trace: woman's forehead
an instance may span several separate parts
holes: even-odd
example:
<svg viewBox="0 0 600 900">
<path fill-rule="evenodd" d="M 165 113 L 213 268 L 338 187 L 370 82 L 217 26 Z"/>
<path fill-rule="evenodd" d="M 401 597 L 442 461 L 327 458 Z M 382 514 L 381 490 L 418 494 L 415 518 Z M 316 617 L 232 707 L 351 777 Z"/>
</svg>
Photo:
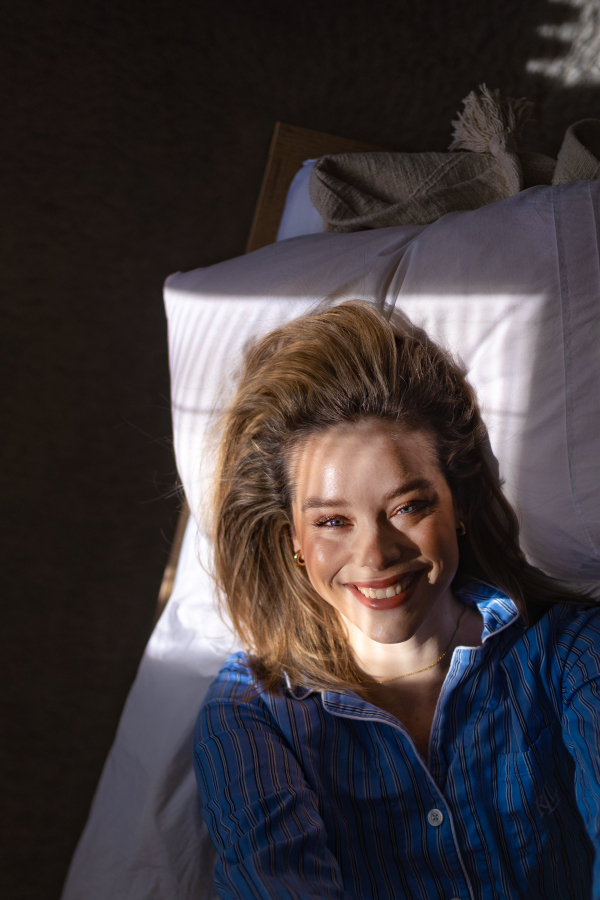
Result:
<svg viewBox="0 0 600 900">
<path fill-rule="evenodd" d="M 375 486 L 386 494 L 386 488 L 420 480 L 432 482 L 443 478 L 438 465 L 434 439 L 431 433 L 424 429 L 409 428 L 400 423 L 366 417 L 355 422 L 336 425 L 306 438 L 295 452 L 290 472 L 294 486 L 295 499 L 304 505 L 307 494 L 332 497 L 342 491 L 348 493 Z"/>
<path fill-rule="evenodd" d="M 429 456 L 436 457 L 436 440 L 432 431 L 424 427 L 371 416 L 365 417 L 353 421 L 336 424 L 309 435 L 298 444 L 298 454 L 308 451 L 308 455 L 327 454 L 335 447 L 342 446 L 357 449 L 363 446 L 369 448 L 374 452 L 395 448 L 401 454 L 410 454 L 418 449 Z"/>
</svg>

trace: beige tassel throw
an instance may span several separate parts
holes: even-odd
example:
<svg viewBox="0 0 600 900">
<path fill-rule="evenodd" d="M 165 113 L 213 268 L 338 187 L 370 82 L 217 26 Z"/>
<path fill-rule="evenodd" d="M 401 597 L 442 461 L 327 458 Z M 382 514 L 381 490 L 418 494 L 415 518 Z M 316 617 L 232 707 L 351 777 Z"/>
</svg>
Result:
<svg viewBox="0 0 600 900">
<path fill-rule="evenodd" d="M 507 132 L 513 134 L 515 140 L 519 139 L 523 129 L 530 117 L 534 104 L 526 99 L 501 98 L 499 90 L 490 91 L 484 83 L 480 87 L 481 95 L 473 91 L 463 100 L 464 109 L 452 123 L 454 127 L 452 143 L 448 149 L 453 150 L 461 149 L 479 152 L 490 152 L 490 143 L 495 136 Z"/>
</svg>

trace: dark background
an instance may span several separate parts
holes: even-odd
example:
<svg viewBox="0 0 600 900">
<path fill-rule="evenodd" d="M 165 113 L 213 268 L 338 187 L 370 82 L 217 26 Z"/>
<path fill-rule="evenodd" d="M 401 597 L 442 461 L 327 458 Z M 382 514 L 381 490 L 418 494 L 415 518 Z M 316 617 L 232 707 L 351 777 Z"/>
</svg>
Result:
<svg viewBox="0 0 600 900">
<path fill-rule="evenodd" d="M 214 263 L 243 252 L 276 119 L 406 151 L 446 149 L 460 100 L 481 82 L 536 101 L 535 121 L 528 126 L 523 147 L 555 155 L 568 123 L 599 113 L 598 77 L 584 57 L 598 38 L 598 0 L 579 8 L 546 0 L 419 0 L 223 0 L 211 3 L 156 0 L 110 3 L 97 0 L 4 0 L 0 13 L 0 76 L 2 337 L 2 563 L 0 821 L 2 896 L 15 900 L 57 898 L 149 631 L 178 507 L 170 428 L 168 364 L 161 284 L 169 273 Z M 538 27 L 572 22 L 575 38 L 565 41 Z M 555 76 L 531 72 L 530 60 L 555 60 Z"/>
</svg>

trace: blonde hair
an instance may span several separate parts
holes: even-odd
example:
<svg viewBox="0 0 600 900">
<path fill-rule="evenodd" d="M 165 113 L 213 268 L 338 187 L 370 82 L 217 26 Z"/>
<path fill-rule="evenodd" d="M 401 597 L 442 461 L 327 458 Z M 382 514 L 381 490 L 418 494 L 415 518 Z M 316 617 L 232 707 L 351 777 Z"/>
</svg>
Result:
<svg viewBox="0 0 600 900">
<path fill-rule="evenodd" d="M 236 393 L 224 416 L 212 508 L 214 560 L 219 597 L 250 656 L 251 665 L 264 690 L 276 691 L 286 676 L 293 685 L 306 684 L 319 688 L 356 689 L 360 677 L 342 620 L 335 609 L 315 592 L 307 577 L 293 559 L 290 467 L 291 453 L 309 437 L 341 423 L 374 416 L 412 429 L 425 428 L 434 435 L 439 464 L 466 526 L 466 535 L 459 538 L 460 562 L 454 586 L 469 577 L 479 578 L 500 588 L 513 599 L 525 619 L 554 601 L 582 601 L 582 597 L 566 590 L 527 563 L 519 547 L 517 521 L 488 462 L 488 440 L 475 395 L 459 365 L 416 328 L 392 326 L 373 306 L 350 300 L 317 314 L 300 317 L 257 341 L 247 353 Z"/>
</svg>

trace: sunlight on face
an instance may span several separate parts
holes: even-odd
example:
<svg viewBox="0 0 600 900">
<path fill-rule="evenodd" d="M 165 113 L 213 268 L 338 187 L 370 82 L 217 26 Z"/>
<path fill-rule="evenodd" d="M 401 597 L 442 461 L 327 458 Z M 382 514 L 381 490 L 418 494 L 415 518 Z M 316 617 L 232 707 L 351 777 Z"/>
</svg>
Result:
<svg viewBox="0 0 600 900">
<path fill-rule="evenodd" d="M 458 566 L 457 518 L 450 489 L 437 463 L 431 435 L 423 430 L 408 430 L 396 424 L 367 417 L 355 423 L 339 425 L 312 437 L 295 453 L 292 461 L 293 501 L 293 537 L 295 550 L 302 549 L 309 580 L 319 595 L 340 612 L 353 632 L 357 628 L 366 638 L 384 644 L 406 642 L 419 632 L 424 638 L 433 634 L 448 605 L 454 602 L 449 588 Z"/>
</svg>

